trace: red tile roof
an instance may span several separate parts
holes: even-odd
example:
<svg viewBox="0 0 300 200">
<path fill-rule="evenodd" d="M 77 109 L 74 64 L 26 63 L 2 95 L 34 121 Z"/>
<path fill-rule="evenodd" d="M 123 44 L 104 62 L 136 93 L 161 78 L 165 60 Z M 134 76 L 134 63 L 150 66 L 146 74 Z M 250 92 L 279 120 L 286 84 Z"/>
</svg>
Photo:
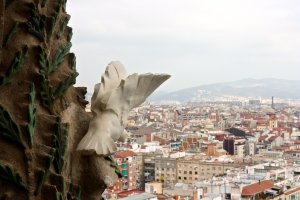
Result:
<svg viewBox="0 0 300 200">
<path fill-rule="evenodd" d="M 119 151 L 114 154 L 114 157 L 117 158 L 124 158 L 129 157 L 136 156 L 136 155 L 133 151 L 125 150 L 123 151 Z"/>
<path fill-rule="evenodd" d="M 295 145 L 296 144 L 300 144 L 300 140 L 294 140 Z"/>
<path fill-rule="evenodd" d="M 277 147 L 272 147 L 272 150 L 277 151 L 285 151 L 290 149 L 290 146 L 275 146 Z"/>
<path fill-rule="evenodd" d="M 292 150 L 286 151 L 287 154 L 298 153 L 300 153 L 300 149 L 294 149 L 296 150 Z"/>
<path fill-rule="evenodd" d="M 269 141 L 273 141 L 279 136 L 272 136 L 267 140 Z"/>
<path fill-rule="evenodd" d="M 261 141 L 263 141 L 269 136 L 265 135 L 264 136 L 260 136 L 258 140 Z"/>
<path fill-rule="evenodd" d="M 265 190 L 272 188 L 274 186 L 274 182 L 270 180 L 262 180 L 262 181 L 252 184 L 245 186 L 242 188 L 242 195 L 248 195 L 246 196 L 253 195 L 263 192 Z"/>
<path fill-rule="evenodd" d="M 129 190 L 118 193 L 118 198 L 122 198 L 127 197 L 131 195 L 144 193 L 144 191 L 135 189 L 131 190 Z"/>
<path fill-rule="evenodd" d="M 289 195 L 298 191 L 300 191 L 300 187 L 299 187 L 292 189 L 285 192 L 285 195 Z"/>
</svg>

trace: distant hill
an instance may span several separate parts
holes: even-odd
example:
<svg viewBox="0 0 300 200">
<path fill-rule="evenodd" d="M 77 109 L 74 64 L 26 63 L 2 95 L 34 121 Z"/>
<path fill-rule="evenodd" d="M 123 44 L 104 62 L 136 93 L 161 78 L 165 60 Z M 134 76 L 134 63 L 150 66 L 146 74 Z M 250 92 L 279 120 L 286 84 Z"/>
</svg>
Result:
<svg viewBox="0 0 300 200">
<path fill-rule="evenodd" d="M 273 95 L 275 98 L 290 99 L 300 99 L 300 80 L 287 80 L 270 78 L 266 79 L 249 79 L 251 78 L 230 82 L 225 82 L 200 86 L 191 88 L 184 89 L 173 92 L 167 93 L 155 94 L 151 96 L 150 100 L 155 101 L 178 101 L 182 102 L 193 101 L 197 101 L 222 98 L 224 96 L 237 96 L 257 98 L 261 97 L 265 98 L 269 98 Z"/>
</svg>

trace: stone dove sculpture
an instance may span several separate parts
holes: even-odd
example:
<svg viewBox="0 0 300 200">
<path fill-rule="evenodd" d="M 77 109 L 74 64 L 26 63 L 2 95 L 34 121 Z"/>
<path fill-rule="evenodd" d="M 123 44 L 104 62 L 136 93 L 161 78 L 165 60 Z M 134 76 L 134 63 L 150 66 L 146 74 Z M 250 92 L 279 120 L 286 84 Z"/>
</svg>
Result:
<svg viewBox="0 0 300 200">
<path fill-rule="evenodd" d="M 109 64 L 101 78 L 101 83 L 95 84 L 94 92 L 91 101 L 91 109 L 93 117 L 89 125 L 88 131 L 79 143 L 77 149 L 79 151 L 83 151 L 86 153 L 95 153 L 98 155 L 108 155 L 113 153 L 117 150 L 115 141 L 125 141 L 127 134 L 125 127 L 127 123 L 127 118 L 130 110 L 138 106 L 144 102 L 149 95 L 165 81 L 171 77 L 167 74 L 154 74 L 150 73 L 142 74 L 136 74 L 128 75 L 123 65 L 119 61 L 114 61 Z"/>
</svg>

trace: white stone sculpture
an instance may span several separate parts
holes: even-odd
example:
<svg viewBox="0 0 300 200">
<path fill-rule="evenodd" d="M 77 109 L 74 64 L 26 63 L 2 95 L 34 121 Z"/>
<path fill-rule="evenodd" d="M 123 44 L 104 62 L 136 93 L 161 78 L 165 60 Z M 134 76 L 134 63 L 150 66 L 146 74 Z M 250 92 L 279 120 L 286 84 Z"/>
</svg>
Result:
<svg viewBox="0 0 300 200">
<path fill-rule="evenodd" d="M 151 74 L 153 73 L 127 75 L 127 73 L 123 65 L 119 62 L 115 61 L 110 63 L 107 67 L 105 72 L 101 78 L 101 83 L 95 84 L 94 92 L 91 101 L 91 110 L 93 114 L 93 118 L 90 123 L 88 132 L 82 139 L 78 145 L 77 150 L 87 153 L 95 153 L 98 155 L 108 155 L 113 153 L 117 150 L 115 141 L 123 141 L 127 138 L 127 133 L 125 129 L 127 122 L 127 118 L 130 110 L 138 106 L 144 102 L 149 95 L 165 81 L 171 76 L 167 74 Z"/>
</svg>

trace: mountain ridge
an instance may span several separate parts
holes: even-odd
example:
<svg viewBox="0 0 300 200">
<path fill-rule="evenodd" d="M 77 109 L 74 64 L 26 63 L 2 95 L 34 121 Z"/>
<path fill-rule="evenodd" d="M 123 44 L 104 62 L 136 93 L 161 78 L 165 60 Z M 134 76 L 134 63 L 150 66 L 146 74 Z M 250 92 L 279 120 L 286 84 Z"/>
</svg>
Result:
<svg viewBox="0 0 300 200">
<path fill-rule="evenodd" d="M 300 99 L 300 80 L 291 80 L 271 78 L 256 79 L 252 78 L 246 78 L 235 81 L 214 83 L 212 84 L 206 84 L 198 86 L 182 89 L 176 91 L 170 92 L 163 94 L 154 94 L 148 99 L 151 101 L 178 101 L 182 102 L 203 100 L 204 97 L 210 98 L 227 95 L 236 96 L 255 98 L 260 98 L 258 97 L 267 98 L 273 96 L 278 98 L 287 99 Z"/>
</svg>

